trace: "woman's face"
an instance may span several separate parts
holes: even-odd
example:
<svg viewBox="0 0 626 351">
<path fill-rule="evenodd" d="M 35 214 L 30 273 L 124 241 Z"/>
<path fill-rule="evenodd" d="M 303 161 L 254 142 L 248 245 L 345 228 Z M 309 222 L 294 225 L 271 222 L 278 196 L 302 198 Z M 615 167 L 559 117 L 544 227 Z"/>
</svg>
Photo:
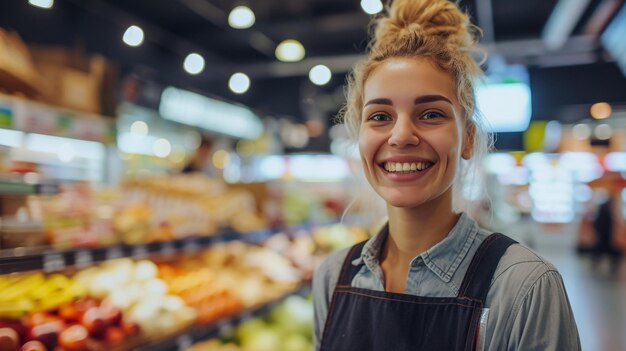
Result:
<svg viewBox="0 0 626 351">
<path fill-rule="evenodd" d="M 383 62 L 371 73 L 364 86 L 363 108 L 359 133 L 359 147 L 367 179 L 376 192 L 390 205 L 396 207 L 415 208 L 435 200 L 448 199 L 452 204 L 451 187 L 462 155 L 467 159 L 471 153 L 471 142 L 464 139 L 462 111 L 456 97 L 454 81 L 450 75 L 437 68 L 425 58 L 392 58 Z"/>
</svg>

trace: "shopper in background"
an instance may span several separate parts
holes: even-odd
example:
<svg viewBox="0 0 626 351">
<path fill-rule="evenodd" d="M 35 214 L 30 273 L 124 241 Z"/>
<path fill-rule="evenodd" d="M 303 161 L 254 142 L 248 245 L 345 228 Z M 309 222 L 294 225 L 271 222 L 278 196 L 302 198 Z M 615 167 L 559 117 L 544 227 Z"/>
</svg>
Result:
<svg viewBox="0 0 626 351">
<path fill-rule="evenodd" d="M 488 140 L 479 120 L 475 118 L 474 82 L 482 71 L 471 55 L 476 48 L 468 18 L 454 3 L 444 0 L 396 0 L 390 5 L 389 16 L 379 19 L 367 59 L 357 65 L 349 81 L 348 100 L 343 118 L 359 147 L 365 174 L 370 184 L 387 204 L 388 224 L 374 237 L 349 249 L 332 254 L 315 273 L 313 290 L 315 309 L 315 340 L 317 350 L 381 350 L 580 350 L 580 343 L 577 329 L 561 277 L 554 266 L 533 252 L 503 235 L 489 233 L 463 212 L 458 213 L 460 184 L 487 151 Z"/>
<path fill-rule="evenodd" d="M 593 225 L 596 236 L 596 242 L 592 251 L 593 259 L 596 263 L 603 257 L 608 255 L 609 263 L 609 269 L 611 273 L 616 273 L 619 266 L 619 261 L 621 257 L 621 252 L 614 246 L 615 220 L 615 210 L 617 198 L 615 195 L 610 195 L 608 199 L 599 206 Z"/>
<path fill-rule="evenodd" d="M 200 172 L 204 173 L 209 176 L 215 176 L 214 168 L 212 167 L 211 160 L 213 144 L 213 139 L 207 136 L 202 136 L 200 144 L 193 157 L 189 161 L 183 168 L 181 172 L 186 174 L 189 173 Z"/>
</svg>

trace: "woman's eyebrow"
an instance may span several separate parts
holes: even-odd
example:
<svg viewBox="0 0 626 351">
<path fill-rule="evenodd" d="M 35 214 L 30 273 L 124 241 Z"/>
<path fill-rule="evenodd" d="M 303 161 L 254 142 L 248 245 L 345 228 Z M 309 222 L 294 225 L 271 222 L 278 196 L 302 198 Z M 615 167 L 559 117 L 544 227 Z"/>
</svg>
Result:
<svg viewBox="0 0 626 351">
<path fill-rule="evenodd" d="M 364 104 L 364 106 L 371 105 L 371 104 L 388 105 L 393 105 L 392 101 L 390 99 L 384 98 L 376 98 L 378 99 L 374 99 L 370 100 Z"/>
<path fill-rule="evenodd" d="M 444 96 L 440 95 L 425 95 L 423 96 L 418 97 L 414 100 L 414 104 L 418 104 L 425 103 L 440 101 L 445 101 L 452 105 L 452 103 L 449 99 Z"/>
<path fill-rule="evenodd" d="M 444 96 L 440 95 L 426 95 L 418 97 L 414 100 L 414 104 L 431 103 L 429 102 L 443 101 L 447 102 L 452 105 L 452 103 L 449 99 Z M 363 105 L 365 106 L 373 104 L 384 105 L 393 105 L 391 99 L 385 98 L 377 98 L 368 101 Z"/>
</svg>

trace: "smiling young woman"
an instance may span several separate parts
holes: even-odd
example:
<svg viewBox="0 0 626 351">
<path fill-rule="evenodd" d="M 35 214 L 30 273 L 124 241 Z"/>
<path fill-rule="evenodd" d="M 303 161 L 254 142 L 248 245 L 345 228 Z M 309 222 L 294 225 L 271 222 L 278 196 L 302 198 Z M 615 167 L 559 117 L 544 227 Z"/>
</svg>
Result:
<svg viewBox="0 0 626 351">
<path fill-rule="evenodd" d="M 344 121 L 359 147 L 364 173 L 371 186 L 387 203 L 388 224 L 372 239 L 330 256 L 318 269 L 314 278 L 316 350 L 578 350 L 580 346 L 576 324 L 558 271 L 541 257 L 502 234 L 487 232 L 460 209 L 460 184 L 462 179 L 479 165 L 488 148 L 489 140 L 475 111 L 473 82 L 483 73 L 470 54 L 477 49 L 468 19 L 454 3 L 444 0 L 394 0 L 387 16 L 378 19 L 368 58 L 356 66 L 348 83 L 348 100 L 343 115 Z"/>
</svg>

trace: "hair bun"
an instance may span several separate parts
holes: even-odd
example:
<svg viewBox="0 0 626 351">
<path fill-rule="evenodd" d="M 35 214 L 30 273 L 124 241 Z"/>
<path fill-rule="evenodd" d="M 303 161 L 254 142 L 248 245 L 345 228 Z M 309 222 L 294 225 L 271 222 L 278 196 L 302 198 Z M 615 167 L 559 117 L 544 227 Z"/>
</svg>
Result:
<svg viewBox="0 0 626 351">
<path fill-rule="evenodd" d="M 455 4 L 447 0 L 394 0 L 389 10 L 389 15 L 378 20 L 376 27 L 373 49 L 387 45 L 394 45 L 397 41 L 416 40 L 424 41 L 429 40 L 443 41 L 446 45 L 452 45 L 462 50 L 474 46 L 473 36 L 470 32 L 470 22 L 468 16 L 459 10 Z"/>
</svg>

